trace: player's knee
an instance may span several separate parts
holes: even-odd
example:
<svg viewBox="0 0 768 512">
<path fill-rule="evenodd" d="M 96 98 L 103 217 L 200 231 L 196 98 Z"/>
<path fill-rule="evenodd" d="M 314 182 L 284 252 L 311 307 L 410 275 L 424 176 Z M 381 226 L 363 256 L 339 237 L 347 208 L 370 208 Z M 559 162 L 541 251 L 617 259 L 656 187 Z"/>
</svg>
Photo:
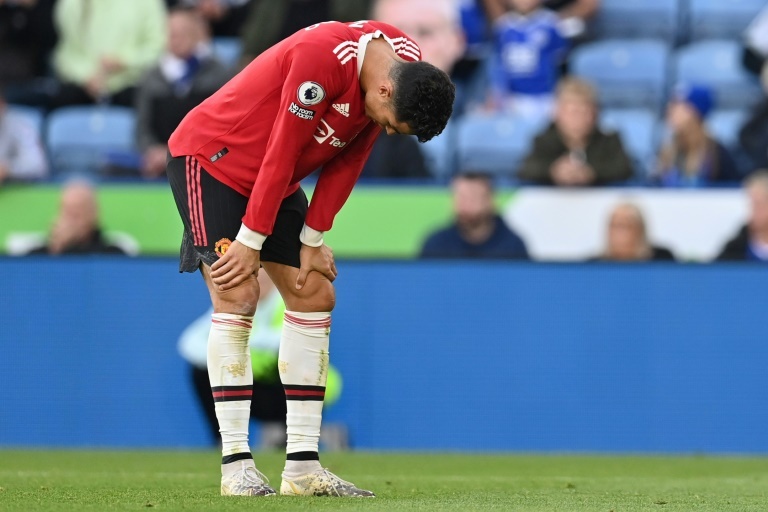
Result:
<svg viewBox="0 0 768 512">
<path fill-rule="evenodd" d="M 237 287 L 224 291 L 217 291 L 214 297 L 212 297 L 215 312 L 220 313 L 227 313 L 247 316 L 251 316 L 255 313 L 257 304 L 259 297 L 259 288 L 255 279 L 248 279 Z"/>
<path fill-rule="evenodd" d="M 333 311 L 335 304 L 335 290 L 332 284 L 328 281 L 324 281 L 323 285 L 317 293 L 315 298 L 317 311 L 329 312 Z"/>
<path fill-rule="evenodd" d="M 286 308 L 291 311 L 314 312 L 329 312 L 333 310 L 335 306 L 335 289 L 330 281 L 324 279 L 305 286 L 302 290 L 298 290 L 292 296 L 286 298 Z"/>
</svg>

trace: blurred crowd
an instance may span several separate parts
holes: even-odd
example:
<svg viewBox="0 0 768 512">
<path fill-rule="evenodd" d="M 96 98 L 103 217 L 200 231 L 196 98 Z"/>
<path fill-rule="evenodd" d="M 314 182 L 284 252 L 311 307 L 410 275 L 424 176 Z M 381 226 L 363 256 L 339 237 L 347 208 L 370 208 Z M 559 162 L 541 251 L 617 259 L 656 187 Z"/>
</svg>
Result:
<svg viewBox="0 0 768 512">
<path fill-rule="evenodd" d="M 732 13 L 725 0 L 720 11 L 695 0 L 632 2 L 613 0 L 131 0 L 0 0 L 0 182 L 54 180 L 85 174 L 97 179 L 164 180 L 167 140 L 182 117 L 268 47 L 299 29 L 321 21 L 375 19 L 398 26 L 420 44 L 423 58 L 450 73 L 458 88 L 454 116 L 444 134 L 424 146 L 409 137 L 380 137 L 363 174 L 363 179 L 445 184 L 452 180 L 458 211 L 483 211 L 495 183 L 564 187 L 621 186 L 686 187 L 737 186 L 755 171 L 768 166 L 768 8 L 762 0 L 746 1 Z M 641 255 L 643 259 L 666 259 L 666 252 L 645 242 L 642 212 L 626 203 L 612 214 L 609 230 L 616 238 L 597 259 L 624 259 L 627 254 Z M 493 251 L 525 258 L 525 246 L 513 233 L 502 233 L 498 215 L 484 210 L 485 224 L 435 235 L 425 246 L 425 255 L 438 244 L 460 248 L 462 238 L 496 240 Z M 765 181 L 761 173 L 745 185 L 749 191 Z M 767 255 L 764 244 L 749 253 Z M 636 233 L 632 244 L 625 241 L 628 232 Z"/>
</svg>

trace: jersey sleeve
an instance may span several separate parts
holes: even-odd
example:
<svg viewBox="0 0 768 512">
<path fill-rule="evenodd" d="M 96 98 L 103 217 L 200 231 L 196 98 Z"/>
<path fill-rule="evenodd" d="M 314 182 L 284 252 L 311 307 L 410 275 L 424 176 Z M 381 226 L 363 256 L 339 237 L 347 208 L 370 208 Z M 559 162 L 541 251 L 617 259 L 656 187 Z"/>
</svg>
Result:
<svg viewBox="0 0 768 512">
<path fill-rule="evenodd" d="M 318 246 L 322 244 L 322 233 L 329 230 L 332 226 L 334 219 L 347 200 L 363 169 L 365 163 L 381 130 L 375 123 L 370 123 L 350 144 L 346 149 L 324 165 L 317 182 L 309 207 L 301 240 L 306 245 Z"/>
<path fill-rule="evenodd" d="M 296 45 L 286 52 L 283 64 L 283 84 L 278 112 L 266 149 L 265 155 L 250 196 L 240 231 L 236 239 L 252 249 L 260 250 L 263 242 L 272 232 L 279 207 L 289 186 L 302 150 L 312 138 L 321 118 L 333 100 L 343 89 L 343 75 L 338 60 L 332 52 L 322 45 L 304 42 Z"/>
</svg>

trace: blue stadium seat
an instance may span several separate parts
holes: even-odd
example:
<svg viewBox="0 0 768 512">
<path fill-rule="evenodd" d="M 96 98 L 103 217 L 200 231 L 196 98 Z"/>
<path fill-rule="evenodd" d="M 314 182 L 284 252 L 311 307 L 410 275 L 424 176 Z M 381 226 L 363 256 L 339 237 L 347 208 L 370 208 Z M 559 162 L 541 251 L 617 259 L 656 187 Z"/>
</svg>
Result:
<svg viewBox="0 0 768 512">
<path fill-rule="evenodd" d="M 689 0 L 690 4 L 687 15 L 689 36 L 691 40 L 696 40 L 712 38 L 740 39 L 744 30 L 757 15 L 760 10 L 766 6 L 766 0 Z"/>
<path fill-rule="evenodd" d="M 225 66 L 232 67 L 237 66 L 242 53 L 242 44 L 240 38 L 236 37 L 217 37 L 213 39 L 212 44 L 213 52 L 217 59 L 222 62 Z"/>
<path fill-rule="evenodd" d="M 508 178 L 513 178 L 522 159 L 526 156 L 537 133 L 541 130 L 541 126 L 503 114 L 493 115 L 468 115 L 458 122 L 457 131 L 457 139 L 458 165 L 461 170 L 472 170 L 485 172 Z"/>
<path fill-rule="evenodd" d="M 23 105 L 8 105 L 8 112 L 12 114 L 17 115 L 26 119 L 32 124 L 38 135 L 42 138 L 43 134 L 44 114 L 43 110 L 40 108 Z"/>
<path fill-rule="evenodd" d="M 456 169 L 456 121 L 450 121 L 443 132 L 438 136 L 427 142 L 419 145 L 425 160 L 426 165 L 434 177 L 440 179 L 448 178 L 453 175 Z"/>
<path fill-rule="evenodd" d="M 747 120 L 749 116 L 749 111 L 745 110 L 734 109 L 732 110 L 717 110 L 711 113 L 707 119 L 706 124 L 712 136 L 726 146 L 732 148 L 738 146 L 738 135 L 741 128 Z"/>
<path fill-rule="evenodd" d="M 54 170 L 58 172 L 98 172 L 113 158 L 119 159 L 123 155 L 133 153 L 134 149 L 135 114 L 133 110 L 125 107 L 103 106 L 79 106 L 58 109 L 49 115 L 47 126 L 46 143 Z"/>
<path fill-rule="evenodd" d="M 710 85 L 715 91 L 717 108 L 729 109 L 751 107 L 761 96 L 761 91 L 758 80 L 743 69 L 741 62 L 741 54 L 742 50 L 738 42 L 726 40 L 710 40 L 696 42 L 679 49 L 674 57 L 676 81 Z"/>
<path fill-rule="evenodd" d="M 661 41 L 641 39 L 636 40 L 616 39 L 585 44 L 575 49 L 570 60 L 572 73 L 591 82 L 597 87 L 601 104 L 606 107 L 623 108 L 644 108 L 659 109 L 663 104 L 667 82 L 667 76 L 669 60 L 669 47 Z"/>
<path fill-rule="evenodd" d="M 620 135 L 625 149 L 631 156 L 635 165 L 636 175 L 640 177 L 647 176 L 656 158 L 657 148 L 657 137 L 656 132 L 657 118 L 652 111 L 645 109 L 607 109 L 601 114 L 600 125 L 605 130 L 616 130 Z"/>
<path fill-rule="evenodd" d="M 679 0 L 603 0 L 597 13 L 591 24 L 591 30 L 599 39 L 616 38 L 661 38 L 673 44 L 678 38 L 680 20 L 680 10 Z"/>
</svg>

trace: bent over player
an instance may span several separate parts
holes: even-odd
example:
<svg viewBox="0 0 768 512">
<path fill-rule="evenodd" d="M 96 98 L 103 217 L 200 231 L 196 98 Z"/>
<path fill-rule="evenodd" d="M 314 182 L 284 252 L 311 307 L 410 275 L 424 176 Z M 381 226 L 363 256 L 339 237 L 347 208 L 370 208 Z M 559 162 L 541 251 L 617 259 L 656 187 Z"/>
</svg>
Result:
<svg viewBox="0 0 768 512">
<path fill-rule="evenodd" d="M 208 349 L 207 366 L 223 445 L 221 495 L 269 496 L 276 493 L 255 466 L 247 441 L 252 379 L 248 349 L 249 332 L 259 293 L 256 275 L 262 266 L 279 290 L 286 304 L 278 366 L 287 402 L 287 454 L 280 491 L 284 495 L 374 496 L 321 467 L 318 454 L 322 409 L 329 358 L 329 335 L 335 295 L 332 283 L 337 273 L 332 253 L 322 240 L 349 195 L 382 128 L 389 134 L 415 134 L 422 143 L 441 133 L 451 115 L 455 89 L 446 74 L 421 60 L 419 47 L 398 29 L 380 22 L 365 21 L 349 24 L 329 22 L 307 27 L 263 53 L 216 93 L 190 112 L 169 139 L 168 177 L 184 226 L 180 270 L 189 273 L 201 269 L 214 306 Z M 310 204 L 298 183 L 319 167 L 321 171 Z"/>
</svg>

